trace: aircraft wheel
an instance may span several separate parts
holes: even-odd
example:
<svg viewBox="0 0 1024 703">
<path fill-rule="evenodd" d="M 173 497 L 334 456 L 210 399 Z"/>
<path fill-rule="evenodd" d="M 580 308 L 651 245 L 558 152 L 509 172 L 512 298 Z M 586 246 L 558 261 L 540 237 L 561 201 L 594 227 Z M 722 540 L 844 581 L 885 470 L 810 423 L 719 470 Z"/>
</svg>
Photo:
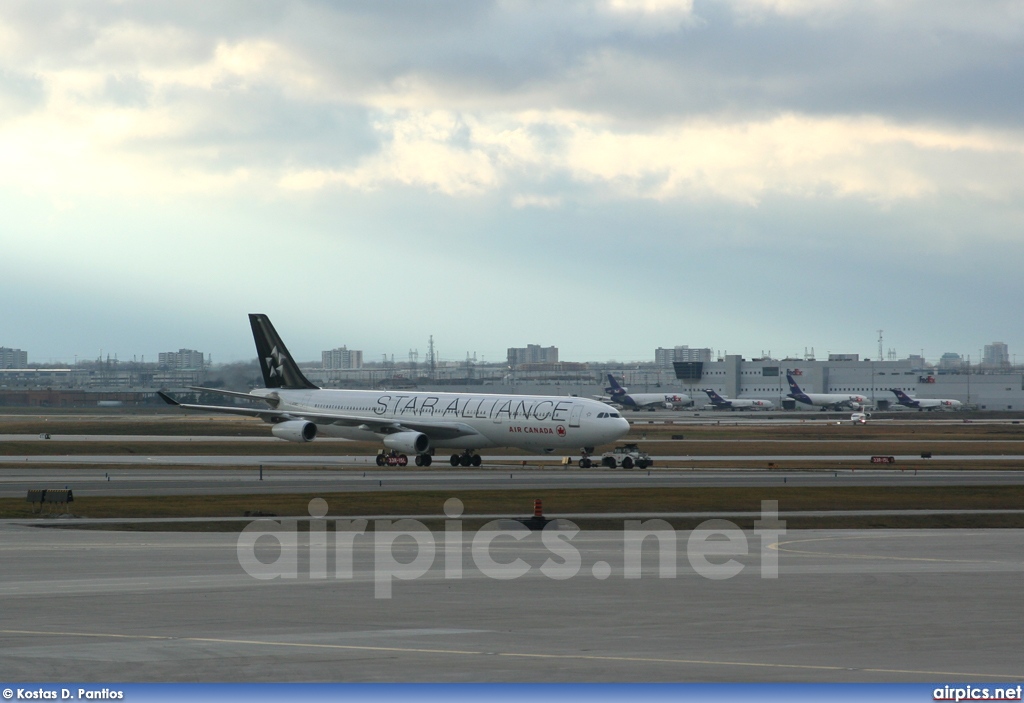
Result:
<svg viewBox="0 0 1024 703">
<path fill-rule="evenodd" d="M 622 461 L 622 469 L 632 469 L 634 464 L 632 458 L 627 456 Z"/>
<path fill-rule="evenodd" d="M 471 458 L 471 462 L 474 467 L 479 467 L 482 463 L 482 459 L 480 455 L 474 454 Z"/>
<path fill-rule="evenodd" d="M 470 466 L 472 460 L 469 454 L 464 454 L 459 457 L 459 463 L 462 467 L 466 467 Z"/>
<path fill-rule="evenodd" d="M 591 468 L 592 464 L 590 458 L 581 458 L 578 463 L 580 468 L 587 469 Z"/>
<path fill-rule="evenodd" d="M 617 463 L 615 457 L 607 457 L 603 460 L 603 464 L 608 468 L 613 469 L 617 467 Z"/>
<path fill-rule="evenodd" d="M 400 454 L 398 457 L 398 465 L 401 466 L 407 466 L 408 462 L 408 457 L 404 454 Z"/>
<path fill-rule="evenodd" d="M 426 455 L 421 455 L 422 461 L 422 466 L 427 467 L 431 466 L 432 462 L 432 456 L 428 454 L 424 454 Z"/>
<path fill-rule="evenodd" d="M 457 454 L 452 454 L 450 458 L 450 462 L 451 466 L 455 467 L 459 466 L 460 462 L 460 456 Z"/>
<path fill-rule="evenodd" d="M 423 466 L 423 459 L 422 455 L 417 455 L 414 461 L 416 466 Z"/>
<path fill-rule="evenodd" d="M 376 465 L 380 467 L 384 466 L 385 461 L 384 459 L 384 455 L 379 453 L 376 457 Z"/>
</svg>

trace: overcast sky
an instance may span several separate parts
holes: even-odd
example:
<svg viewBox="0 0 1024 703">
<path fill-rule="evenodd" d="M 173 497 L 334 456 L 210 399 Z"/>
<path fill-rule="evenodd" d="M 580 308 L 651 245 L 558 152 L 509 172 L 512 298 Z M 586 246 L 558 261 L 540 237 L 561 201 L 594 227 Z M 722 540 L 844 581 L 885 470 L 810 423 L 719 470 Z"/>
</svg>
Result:
<svg viewBox="0 0 1024 703">
<path fill-rule="evenodd" d="M 268 313 L 296 358 L 318 359 L 321 350 L 343 345 L 363 351 L 367 361 L 425 351 L 431 334 L 442 359 L 504 360 L 507 346 L 556 345 L 563 360 L 653 360 L 655 347 L 684 344 L 751 356 L 853 353 L 876 359 L 880 328 L 886 352 L 972 355 L 1000 340 L 1024 361 L 1024 3 L 1005 1 L 686 0 L 354 2 L 46 2 L 7 0 L 0 9 L 0 345 L 27 350 L 32 363 L 112 356 L 125 360 L 191 347 L 224 362 L 255 357 L 246 313 Z"/>
</svg>

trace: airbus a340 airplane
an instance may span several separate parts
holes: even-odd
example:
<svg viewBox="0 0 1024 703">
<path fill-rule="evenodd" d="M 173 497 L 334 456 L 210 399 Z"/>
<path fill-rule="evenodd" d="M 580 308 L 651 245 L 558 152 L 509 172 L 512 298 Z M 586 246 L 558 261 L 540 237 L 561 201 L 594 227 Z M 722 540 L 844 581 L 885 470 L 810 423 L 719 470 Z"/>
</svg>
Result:
<svg viewBox="0 0 1024 703">
<path fill-rule="evenodd" d="M 628 393 L 628 389 L 621 386 L 616 380 L 612 374 L 607 374 L 609 385 L 605 390 L 610 396 L 597 396 L 598 400 L 610 402 L 625 408 L 631 408 L 635 410 L 663 408 L 671 409 L 676 405 L 688 405 L 692 402 L 688 395 L 680 393 Z"/>
<path fill-rule="evenodd" d="M 803 392 L 793 378 L 792 374 L 786 373 L 791 392 L 787 396 L 799 402 L 813 406 L 820 406 L 823 411 L 830 407 L 837 410 L 847 407 L 857 411 L 869 402 L 866 397 L 855 393 L 807 393 Z"/>
<path fill-rule="evenodd" d="M 629 432 L 629 423 L 613 407 L 593 400 L 575 397 L 482 394 L 319 389 L 302 374 L 266 315 L 249 314 L 249 318 L 266 387 L 246 393 L 203 388 L 194 389 L 265 402 L 270 408 L 204 405 L 180 403 L 161 391 L 160 396 L 167 402 L 185 409 L 253 416 L 272 424 L 271 434 L 288 441 L 309 442 L 319 435 L 357 440 L 381 441 L 386 447 L 402 454 L 414 454 L 416 466 L 430 466 L 435 449 L 462 449 L 449 457 L 452 466 L 480 466 L 482 457 L 475 450 L 494 447 L 509 447 L 546 452 L 577 449 L 584 453 L 581 465 L 596 446 L 613 442 Z"/>
<path fill-rule="evenodd" d="M 920 411 L 942 409 L 955 410 L 962 407 L 961 401 L 953 399 L 916 399 L 912 398 L 903 391 L 899 389 L 888 389 L 896 395 L 898 404 L 910 408 L 915 408 Z"/>
</svg>

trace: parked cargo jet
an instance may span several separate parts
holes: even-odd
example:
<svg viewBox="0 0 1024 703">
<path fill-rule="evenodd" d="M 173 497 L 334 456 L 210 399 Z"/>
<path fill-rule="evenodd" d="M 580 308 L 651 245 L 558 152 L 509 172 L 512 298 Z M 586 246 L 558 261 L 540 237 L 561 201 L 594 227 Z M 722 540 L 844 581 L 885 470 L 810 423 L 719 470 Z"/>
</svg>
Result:
<svg viewBox="0 0 1024 703">
<path fill-rule="evenodd" d="M 704 389 L 715 409 L 743 410 L 746 409 L 762 409 L 766 410 L 774 408 L 774 404 L 770 400 L 756 399 L 725 399 L 712 389 Z"/>
<path fill-rule="evenodd" d="M 910 408 L 915 408 L 920 411 L 927 410 L 945 409 L 954 410 L 961 408 L 962 404 L 960 401 L 952 399 L 914 399 L 907 395 L 904 391 L 897 389 L 888 389 L 896 395 L 898 404 Z"/>
<path fill-rule="evenodd" d="M 578 450 L 588 455 L 597 446 L 613 442 L 629 432 L 629 423 L 613 407 L 593 400 L 575 397 L 450 393 L 320 389 L 311 383 L 302 373 L 266 315 L 250 313 L 249 318 L 266 387 L 246 393 L 203 388 L 194 389 L 265 402 L 270 408 L 204 405 L 180 403 L 161 391 L 160 396 L 167 402 L 185 409 L 253 416 L 272 424 L 271 434 L 288 441 L 309 442 L 319 435 L 357 440 L 379 441 L 392 451 L 401 466 L 412 453 L 418 466 L 429 466 L 436 449 L 463 450 L 450 456 L 451 465 L 480 466 L 482 457 L 475 452 L 481 448 L 508 447 L 539 451 Z"/>
<path fill-rule="evenodd" d="M 597 397 L 600 400 L 610 402 L 625 408 L 630 408 L 634 410 L 664 408 L 670 409 L 678 405 L 683 406 L 692 404 L 691 398 L 687 394 L 677 393 L 628 393 L 628 389 L 621 386 L 612 374 L 607 374 L 609 385 L 605 390 L 610 395 Z"/>
<path fill-rule="evenodd" d="M 846 407 L 857 411 L 869 402 L 865 396 L 853 393 L 807 393 L 803 392 L 793 378 L 792 374 L 787 373 L 787 378 L 791 392 L 786 396 L 804 404 L 814 406 L 820 406 L 823 411 L 829 408 L 840 410 Z"/>
</svg>

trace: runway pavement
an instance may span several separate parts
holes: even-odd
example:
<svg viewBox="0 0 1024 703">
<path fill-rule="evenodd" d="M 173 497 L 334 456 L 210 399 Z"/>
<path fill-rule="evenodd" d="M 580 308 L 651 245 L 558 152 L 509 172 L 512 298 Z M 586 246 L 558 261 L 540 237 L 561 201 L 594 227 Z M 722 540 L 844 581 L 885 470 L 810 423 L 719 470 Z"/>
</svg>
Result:
<svg viewBox="0 0 1024 703">
<path fill-rule="evenodd" d="M 308 533 L 300 533 L 294 553 L 265 535 L 250 548 L 234 534 L 135 533 L 22 528 L 0 525 L 0 649 L 5 679 L 25 681 L 806 681 L 990 681 L 1017 684 L 1024 678 L 1020 593 L 1024 578 L 1024 536 L 1019 530 L 744 533 L 730 554 L 705 556 L 689 533 L 673 533 L 674 548 L 660 553 L 668 537 L 645 539 L 635 579 L 622 532 L 584 532 L 546 544 L 538 532 L 518 541 L 507 534 L 480 548 L 480 533 L 431 533 L 435 552 L 427 559 L 426 537 L 357 535 L 350 553 L 329 524 L 324 551 L 308 546 Z M 276 569 L 287 552 L 297 555 L 291 578 L 258 580 L 242 566 L 249 553 Z M 526 574 L 500 581 L 485 556 L 501 564 L 526 566 Z M 352 555 L 351 579 L 335 570 Z M 390 585 L 390 598 L 381 597 L 383 580 Z M 721 568 L 741 571 L 725 579 Z"/>
<path fill-rule="evenodd" d="M 375 468 L 367 471 L 337 470 L 263 469 L 253 466 L 246 470 L 214 469 L 152 469 L 129 467 L 108 471 L 73 468 L 0 469 L 0 497 L 24 498 L 28 490 L 43 488 L 71 488 L 76 496 L 137 496 L 214 495 L 321 492 L 444 491 L 603 488 L 772 487 L 783 485 L 795 487 L 1023 485 L 1024 471 L 954 471 L 906 469 L 811 471 L 634 469 L 630 470 L 583 470 L 571 468 L 524 469 L 520 467 L 480 470 L 391 470 Z"/>
</svg>

